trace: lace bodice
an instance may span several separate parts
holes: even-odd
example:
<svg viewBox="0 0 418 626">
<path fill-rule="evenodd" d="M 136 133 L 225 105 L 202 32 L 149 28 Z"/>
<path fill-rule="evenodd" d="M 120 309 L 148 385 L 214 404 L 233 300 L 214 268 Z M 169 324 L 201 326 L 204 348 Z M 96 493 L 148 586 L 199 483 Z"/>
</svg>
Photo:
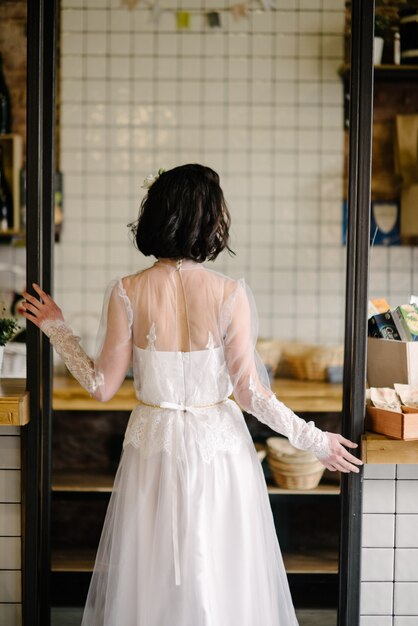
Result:
<svg viewBox="0 0 418 626">
<path fill-rule="evenodd" d="M 138 401 L 152 405 L 158 405 L 164 401 L 191 406 L 205 406 L 215 404 L 228 398 L 232 392 L 232 385 L 228 375 L 222 349 L 213 347 L 205 350 L 188 352 L 167 352 L 148 349 L 144 350 L 133 346 L 133 360 L 134 382 Z"/>
<path fill-rule="evenodd" d="M 129 443 L 148 451 L 165 450 L 170 453 L 170 429 L 180 413 L 189 413 L 194 419 L 189 420 L 190 434 L 195 426 L 195 443 L 201 447 L 203 460 L 211 460 L 218 449 L 235 449 L 248 438 L 248 433 L 223 416 L 231 391 L 240 406 L 276 431 L 286 436 L 297 447 L 310 450 L 320 459 L 329 455 L 328 436 L 311 422 L 307 423 L 282 404 L 271 391 L 266 370 L 255 352 L 257 321 L 252 294 L 243 281 L 235 281 L 191 261 L 180 264 L 159 261 L 146 271 L 111 282 L 106 292 L 95 358 L 85 355 L 78 339 L 64 322 L 45 321 L 42 327 L 71 372 L 94 397 L 104 401 L 113 396 L 120 386 L 133 359 L 135 389 L 142 406 L 133 412 L 125 438 L 125 446 Z"/>
<path fill-rule="evenodd" d="M 179 352 L 164 352 L 152 350 L 142 350 L 134 347 L 134 367 L 136 392 L 140 403 L 131 416 L 125 436 L 124 447 L 131 445 L 141 449 L 145 457 L 163 451 L 185 458 L 187 445 L 191 444 L 198 448 L 203 462 L 210 463 L 218 451 L 238 451 L 244 441 L 251 442 L 248 431 L 240 416 L 230 410 L 233 403 L 228 398 L 233 388 L 225 368 L 222 351 L 215 348 L 187 353 Z"/>
</svg>

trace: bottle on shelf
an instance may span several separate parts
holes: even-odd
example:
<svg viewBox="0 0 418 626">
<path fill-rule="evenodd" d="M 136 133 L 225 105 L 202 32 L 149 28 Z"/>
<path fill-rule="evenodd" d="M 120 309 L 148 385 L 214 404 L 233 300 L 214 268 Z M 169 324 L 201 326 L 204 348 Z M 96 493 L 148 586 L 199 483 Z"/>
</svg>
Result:
<svg viewBox="0 0 418 626">
<path fill-rule="evenodd" d="M 398 28 L 396 28 L 393 32 L 393 64 L 396 65 L 400 65 L 401 63 L 401 48 L 400 33 Z"/>
<path fill-rule="evenodd" d="M 56 170 L 55 175 L 54 198 L 54 215 L 55 237 L 55 242 L 57 243 L 60 241 L 63 223 L 63 175 L 60 170 Z"/>
<path fill-rule="evenodd" d="M 3 149 L 0 145 L 0 233 L 3 232 L 8 231 L 13 228 L 13 199 L 5 174 L 3 155 Z"/>
<path fill-rule="evenodd" d="M 26 214 L 27 210 L 26 203 L 26 164 L 24 163 L 20 171 L 19 180 L 20 190 L 19 194 L 20 204 L 20 230 L 25 233 L 26 229 Z"/>
<path fill-rule="evenodd" d="M 6 134 L 11 132 L 11 115 L 10 96 L 6 81 L 5 80 L 3 69 L 3 59 L 0 53 L 0 134 Z"/>
</svg>

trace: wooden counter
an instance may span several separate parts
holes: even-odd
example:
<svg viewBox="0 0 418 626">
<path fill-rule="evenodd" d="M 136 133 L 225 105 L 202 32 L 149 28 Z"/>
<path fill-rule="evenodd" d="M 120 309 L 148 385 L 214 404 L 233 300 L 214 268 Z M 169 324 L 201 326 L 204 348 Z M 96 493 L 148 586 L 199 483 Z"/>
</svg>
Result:
<svg viewBox="0 0 418 626">
<path fill-rule="evenodd" d="M 298 413 L 338 413 L 342 411 L 342 385 L 324 382 L 302 381 L 302 380 L 278 378 L 273 380 L 272 387 L 278 398 L 280 400 L 294 411 Z"/>
<path fill-rule="evenodd" d="M 15 426 L 21 426 L 29 423 L 29 394 L 26 390 L 26 379 L 2 378 L 0 381 L 0 425 Z"/>
<path fill-rule="evenodd" d="M 125 380 L 118 392 L 108 402 L 103 403 L 91 397 L 87 391 L 72 377 L 63 375 L 65 376 L 55 376 L 53 382 L 53 410 L 92 411 L 131 411 L 138 402 L 136 399 L 132 380 Z"/>
<path fill-rule="evenodd" d="M 387 436 L 375 433 L 367 432 L 362 436 L 361 450 L 363 462 L 369 464 L 418 464 L 418 440 L 411 440 L 407 441 L 391 438 Z"/>
<path fill-rule="evenodd" d="M 326 413 L 340 412 L 342 408 L 342 386 L 338 384 L 322 383 L 289 379 L 274 379 L 272 387 L 278 398 L 294 411 L 300 413 Z M 79 384 L 76 380 L 68 376 L 58 376 L 54 378 L 53 393 L 53 410 L 72 410 L 76 411 L 99 410 L 131 411 L 138 402 L 134 393 L 133 380 L 125 380 L 116 395 L 106 403 L 102 403 L 92 398 Z"/>
</svg>

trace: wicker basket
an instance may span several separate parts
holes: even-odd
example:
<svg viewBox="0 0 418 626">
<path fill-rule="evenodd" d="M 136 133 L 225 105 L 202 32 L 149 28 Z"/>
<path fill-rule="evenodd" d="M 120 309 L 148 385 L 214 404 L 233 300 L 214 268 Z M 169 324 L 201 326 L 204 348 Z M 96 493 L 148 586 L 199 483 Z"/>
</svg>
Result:
<svg viewBox="0 0 418 626">
<path fill-rule="evenodd" d="M 270 456 L 266 458 L 268 458 L 268 462 L 271 469 L 286 474 L 300 475 L 309 474 L 313 473 L 320 470 L 324 467 L 319 461 L 310 462 L 306 463 L 290 464 L 279 461 Z"/>
<path fill-rule="evenodd" d="M 311 489 L 315 489 L 318 485 L 322 477 L 324 468 L 321 470 L 317 470 L 315 473 L 302 475 L 288 475 L 272 470 L 273 476 L 276 483 L 279 487 L 286 489 L 306 490 Z"/>
<path fill-rule="evenodd" d="M 280 360 L 282 352 L 282 342 L 277 340 L 269 339 L 258 339 L 256 347 L 258 353 L 260 357 L 265 365 L 271 368 L 272 374 L 274 376 L 276 375 Z"/>
<path fill-rule="evenodd" d="M 278 368 L 277 375 L 284 378 L 288 378 L 293 376 L 292 369 L 289 359 L 291 360 L 293 356 L 297 356 L 305 354 L 312 346 L 312 345 L 300 342 L 296 342 L 284 342 L 282 345 L 282 355 L 279 364 Z"/>
<path fill-rule="evenodd" d="M 269 458 L 282 462 L 288 465 L 294 465 L 313 463 L 316 459 L 311 453 L 307 453 L 298 455 L 281 455 L 276 453 L 273 449 L 268 447 L 267 451 Z"/>
<path fill-rule="evenodd" d="M 290 463 L 303 463 L 316 460 L 316 457 L 310 452 L 305 450 L 301 450 L 293 446 L 286 438 L 280 437 L 271 437 L 266 440 L 267 452 L 269 456 Z"/>
<path fill-rule="evenodd" d="M 293 446 L 285 439 L 278 437 L 272 437 L 267 440 L 267 460 L 275 481 L 277 485 L 283 488 L 294 489 L 312 489 L 316 487 L 321 479 L 325 469 L 323 465 L 309 452 L 297 449 Z"/>
<path fill-rule="evenodd" d="M 301 380 L 324 381 L 327 379 L 327 371 L 329 367 L 338 366 L 343 366 L 343 346 L 311 346 L 300 352 L 286 353 L 286 358 L 291 372 L 294 377 Z"/>
</svg>

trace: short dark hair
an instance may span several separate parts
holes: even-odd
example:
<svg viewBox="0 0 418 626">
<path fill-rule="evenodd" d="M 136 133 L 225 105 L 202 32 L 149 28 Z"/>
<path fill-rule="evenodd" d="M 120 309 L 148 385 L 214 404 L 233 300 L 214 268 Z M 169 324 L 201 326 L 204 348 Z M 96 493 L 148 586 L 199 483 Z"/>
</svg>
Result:
<svg viewBox="0 0 418 626">
<path fill-rule="evenodd" d="M 151 186 L 141 204 L 138 219 L 131 226 L 137 248 L 145 255 L 176 259 L 185 258 L 200 262 L 207 260 L 214 260 L 225 247 L 231 254 L 235 254 L 229 246 L 229 231 L 231 219 L 219 181 L 219 175 L 211 168 L 196 164 L 187 164 L 162 172 Z"/>
</svg>

